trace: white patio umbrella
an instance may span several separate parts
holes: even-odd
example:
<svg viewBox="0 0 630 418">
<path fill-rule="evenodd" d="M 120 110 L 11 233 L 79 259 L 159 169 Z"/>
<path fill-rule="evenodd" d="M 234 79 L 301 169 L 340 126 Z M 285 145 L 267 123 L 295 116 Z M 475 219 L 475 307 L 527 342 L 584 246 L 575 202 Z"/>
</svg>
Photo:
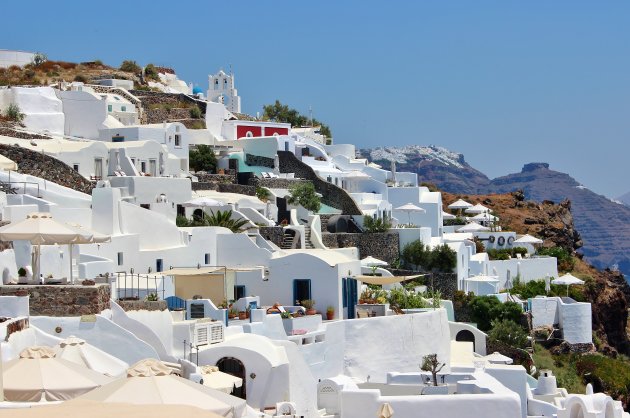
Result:
<svg viewBox="0 0 630 418">
<path fill-rule="evenodd" d="M 540 239 L 535 237 L 528 234 L 526 234 L 515 240 L 514 241 L 515 244 L 530 244 L 534 245 L 543 243 L 543 240 Z"/>
<path fill-rule="evenodd" d="M 471 222 L 457 229 L 457 232 L 476 232 L 489 231 L 489 228 L 481 225 L 475 222 Z"/>
<path fill-rule="evenodd" d="M 124 376 L 129 366 L 127 363 L 111 355 L 88 343 L 84 340 L 73 336 L 70 336 L 58 344 L 54 349 L 56 354 L 56 358 L 66 360 L 106 375 L 114 377 Z"/>
<path fill-rule="evenodd" d="M 477 214 L 487 212 L 491 211 L 490 210 L 490 209 L 481 204 L 477 204 L 475 205 L 470 207 L 466 209 L 465 210 L 466 213 Z"/>
<path fill-rule="evenodd" d="M 485 212 L 478 214 L 470 218 L 474 221 L 478 221 L 493 222 L 497 221 L 499 218 L 486 212 Z"/>
<path fill-rule="evenodd" d="M 582 285 L 586 282 L 574 276 L 569 273 L 566 273 L 566 274 L 562 276 L 551 281 L 552 284 L 559 285 L 566 285 L 567 291 L 567 297 L 568 295 L 568 290 L 570 285 Z"/>
<path fill-rule="evenodd" d="M 18 167 L 17 163 L 2 155 L 0 155 L 0 170 L 4 170 L 7 171 L 11 170 L 15 171 L 19 168 Z"/>
<path fill-rule="evenodd" d="M 60 401 L 72 399 L 93 389 L 108 383 L 113 379 L 109 377 L 66 360 L 55 358 L 55 353 L 51 347 L 31 347 L 22 351 L 19 358 L 5 363 L 3 369 L 4 392 L 5 400 L 16 402 Z"/>
<path fill-rule="evenodd" d="M 449 205 L 448 206 L 449 209 L 458 210 L 467 209 L 473 206 L 472 204 L 465 201 L 461 199 L 460 199 L 455 202 Z"/>
<path fill-rule="evenodd" d="M 40 271 L 40 246 L 43 244 L 71 244 L 77 242 L 81 236 L 79 232 L 69 226 L 59 222 L 55 221 L 49 213 L 30 213 L 25 220 L 12 223 L 0 228 L 0 240 L 5 241 L 23 240 L 28 241 L 35 245 L 34 264 L 34 269 L 33 276 L 39 279 Z"/>
<path fill-rule="evenodd" d="M 237 418 L 243 416 L 246 408 L 245 400 L 238 398 L 191 381 L 171 374 L 172 370 L 156 359 L 147 359 L 134 364 L 127 372 L 127 378 L 119 379 L 83 395 L 78 399 L 117 403 L 122 402 L 127 403 L 149 405 L 162 404 L 169 405 L 178 404 L 198 407 L 215 413 L 228 418 Z"/>
<path fill-rule="evenodd" d="M 412 203 L 408 203 L 406 204 L 401 206 L 393 209 L 405 212 L 407 212 L 409 220 L 409 224 L 411 224 L 410 217 L 411 212 L 418 213 L 427 213 L 424 209 L 417 206 Z"/>
<path fill-rule="evenodd" d="M 493 352 L 492 354 L 484 356 L 484 359 L 490 363 L 495 364 L 511 364 L 513 363 L 513 359 L 504 355 L 503 355 L 498 352 Z"/>
<path fill-rule="evenodd" d="M 451 220 L 456 219 L 456 216 L 452 214 L 448 213 L 444 211 L 442 211 L 443 220 Z"/>
<path fill-rule="evenodd" d="M 468 283 L 477 283 L 477 285 L 480 283 L 488 283 L 493 285 L 495 289 L 495 294 L 497 291 L 496 287 L 499 281 L 497 276 L 493 276 L 481 274 L 473 276 L 465 278 L 466 285 Z"/>
<path fill-rule="evenodd" d="M 360 261 L 362 267 L 363 266 L 367 267 L 380 266 L 384 266 L 388 265 L 388 263 L 384 261 L 371 256 L 367 256 L 369 257 L 366 257 Z"/>
</svg>

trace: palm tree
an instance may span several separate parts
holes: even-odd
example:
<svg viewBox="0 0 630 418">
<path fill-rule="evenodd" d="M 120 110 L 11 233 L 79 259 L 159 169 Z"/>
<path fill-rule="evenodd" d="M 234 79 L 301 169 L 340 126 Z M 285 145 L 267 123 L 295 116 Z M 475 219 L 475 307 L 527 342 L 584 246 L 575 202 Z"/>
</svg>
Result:
<svg viewBox="0 0 630 418">
<path fill-rule="evenodd" d="M 211 211 L 211 215 L 205 217 L 205 222 L 207 226 L 217 226 L 224 227 L 230 230 L 235 233 L 240 232 L 244 226 L 248 224 L 248 220 L 244 219 L 232 219 L 232 210 L 222 211 L 220 210 L 215 213 Z"/>
</svg>

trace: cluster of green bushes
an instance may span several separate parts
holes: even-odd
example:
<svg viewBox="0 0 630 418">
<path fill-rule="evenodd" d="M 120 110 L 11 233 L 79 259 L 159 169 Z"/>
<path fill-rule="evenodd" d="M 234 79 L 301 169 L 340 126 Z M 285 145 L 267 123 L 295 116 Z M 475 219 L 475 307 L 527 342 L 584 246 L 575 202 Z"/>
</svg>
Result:
<svg viewBox="0 0 630 418">
<path fill-rule="evenodd" d="M 567 272 L 573 270 L 575 264 L 575 260 L 573 256 L 569 251 L 562 247 L 556 246 L 555 247 L 543 248 L 538 249 L 537 254 L 550 256 L 556 258 L 559 271 Z"/>
<path fill-rule="evenodd" d="M 489 249 L 486 251 L 488 255 L 490 260 L 507 260 L 512 257 L 516 257 L 518 253 L 519 254 L 523 255 L 528 253 L 527 249 L 523 247 L 513 247 L 515 248 L 495 249 Z"/>
<path fill-rule="evenodd" d="M 522 299 L 527 299 L 542 295 L 563 297 L 567 295 L 567 287 L 563 285 L 558 285 L 550 284 L 550 291 L 546 293 L 546 284 L 544 279 L 540 280 L 533 280 L 526 283 L 521 283 L 517 276 L 514 281 L 512 288 L 508 291 L 512 294 L 517 295 Z M 592 278 L 587 277 L 585 280 L 585 286 L 569 286 L 569 296 L 579 302 L 585 302 L 587 299 L 584 288 L 589 286 L 593 283 Z"/>
<path fill-rule="evenodd" d="M 135 62 L 137 61 L 130 60 L 126 60 L 124 61 L 123 61 L 119 69 L 120 71 L 133 73 L 136 74 L 140 73 L 143 69 Z"/>
<path fill-rule="evenodd" d="M 457 254 L 445 244 L 437 246 L 432 249 L 428 246 L 423 244 L 421 240 L 417 240 L 406 244 L 400 255 L 400 259 L 403 266 L 417 270 L 422 269 L 426 271 L 441 272 L 452 272 L 457 264 Z"/>
<path fill-rule="evenodd" d="M 9 104 L 5 110 L 4 115 L 3 115 L 6 120 L 18 122 L 18 123 L 22 122 L 25 116 L 21 111 L 21 110 L 17 104 Z"/>
<path fill-rule="evenodd" d="M 371 233 L 380 233 L 387 232 L 392 226 L 390 219 L 386 216 L 382 218 L 375 219 L 371 216 L 364 216 L 363 228 L 364 232 Z"/>
<path fill-rule="evenodd" d="M 466 225 L 466 221 L 465 219 L 458 216 L 454 219 L 447 219 L 443 221 L 443 225 L 445 226 L 449 226 Z"/>
<path fill-rule="evenodd" d="M 277 99 L 273 105 L 263 105 L 263 118 L 266 120 L 273 120 L 279 122 L 289 123 L 294 127 L 308 126 L 310 124 L 313 126 L 320 126 L 320 134 L 330 138 L 332 137 L 331 131 L 328 126 L 314 118 L 312 120 L 308 117 L 300 114 L 297 110 L 290 108 L 286 105 L 284 105 Z"/>
<path fill-rule="evenodd" d="M 627 399 L 630 394 L 630 364 L 626 358 L 613 358 L 597 354 L 586 354 L 578 357 L 575 363 L 577 373 L 584 379 L 585 383 L 591 383 L 595 392 L 605 392 L 615 399 Z"/>
</svg>

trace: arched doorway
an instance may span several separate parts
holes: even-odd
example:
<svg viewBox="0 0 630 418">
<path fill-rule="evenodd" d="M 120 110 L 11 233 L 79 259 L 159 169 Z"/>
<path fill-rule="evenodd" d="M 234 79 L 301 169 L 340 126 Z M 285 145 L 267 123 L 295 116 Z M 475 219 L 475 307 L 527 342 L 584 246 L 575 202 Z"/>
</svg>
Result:
<svg viewBox="0 0 630 418">
<path fill-rule="evenodd" d="M 235 358 L 231 357 L 222 357 L 216 364 L 220 371 L 237 377 L 241 378 L 243 383 L 240 388 L 234 388 L 231 394 L 242 399 L 246 399 L 246 370 L 244 364 L 239 360 Z"/>
<path fill-rule="evenodd" d="M 473 333 L 471 331 L 467 330 L 460 330 L 456 335 L 456 341 L 471 342 L 473 343 L 473 351 L 475 351 L 475 337 Z"/>
<path fill-rule="evenodd" d="M 584 418 L 584 413 L 582 405 L 579 403 L 574 403 L 571 408 L 570 411 L 569 417 L 572 418 Z"/>
</svg>

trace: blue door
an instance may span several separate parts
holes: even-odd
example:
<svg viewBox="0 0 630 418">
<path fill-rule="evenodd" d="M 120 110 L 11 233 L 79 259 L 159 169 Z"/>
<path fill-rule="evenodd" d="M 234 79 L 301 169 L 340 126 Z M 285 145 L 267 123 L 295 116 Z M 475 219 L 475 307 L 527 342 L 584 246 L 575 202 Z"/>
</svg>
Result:
<svg viewBox="0 0 630 418">
<path fill-rule="evenodd" d="M 303 300 L 312 299 L 311 294 L 311 279 L 295 279 L 293 285 L 294 283 L 293 290 L 293 300 L 292 304 L 297 305 Z"/>
<path fill-rule="evenodd" d="M 356 279 L 350 278 L 342 278 L 342 293 L 343 307 L 347 309 L 347 318 L 351 319 L 355 318 L 355 306 L 358 300 L 357 283 Z"/>
</svg>

